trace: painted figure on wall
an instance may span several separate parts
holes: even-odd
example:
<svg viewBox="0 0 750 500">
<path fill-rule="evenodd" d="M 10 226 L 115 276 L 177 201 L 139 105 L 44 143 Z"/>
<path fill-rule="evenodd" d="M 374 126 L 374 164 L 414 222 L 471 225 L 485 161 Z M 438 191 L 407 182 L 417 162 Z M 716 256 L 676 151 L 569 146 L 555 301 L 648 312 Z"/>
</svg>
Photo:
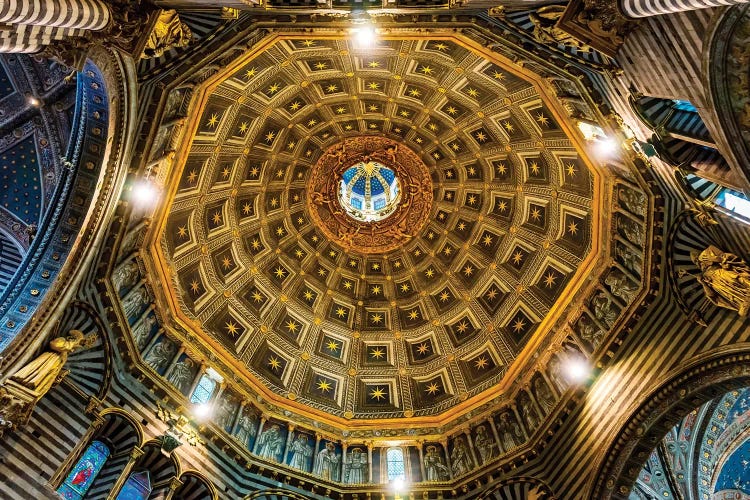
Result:
<svg viewBox="0 0 750 500">
<path fill-rule="evenodd" d="M 459 437 L 454 441 L 454 445 L 450 457 L 451 466 L 454 478 L 469 472 L 474 467 L 467 447 L 463 438 L 464 437 Z"/>
<path fill-rule="evenodd" d="M 182 393 L 185 393 L 190 387 L 192 381 L 195 364 L 192 359 L 186 357 L 174 365 L 167 378 L 168 381 L 174 385 L 176 389 Z"/>
<path fill-rule="evenodd" d="M 272 424 L 270 428 L 261 434 L 258 444 L 258 456 L 276 461 L 277 461 L 284 445 L 284 441 L 278 425 Z"/>
<path fill-rule="evenodd" d="M 248 447 L 250 440 L 257 434 L 257 416 L 253 413 L 247 410 L 245 410 L 239 418 L 237 423 L 237 427 L 235 433 L 235 437 L 244 447 Z"/>
<path fill-rule="evenodd" d="M 145 363 L 157 371 L 161 370 L 171 359 L 175 351 L 175 346 L 170 340 L 165 338 L 155 345 L 144 359 Z"/>
<path fill-rule="evenodd" d="M 499 423 L 499 430 L 501 438 L 501 443 L 504 451 L 507 452 L 517 447 L 523 440 L 523 434 L 515 418 L 512 418 L 507 411 L 500 416 Z"/>
<path fill-rule="evenodd" d="M 449 479 L 449 469 L 444 465 L 443 459 L 436 446 L 432 445 L 426 447 L 426 452 L 424 456 L 424 462 L 426 477 L 426 481 L 444 481 Z"/>
<path fill-rule="evenodd" d="M 486 426 L 483 424 L 476 427 L 475 447 L 479 453 L 480 459 L 483 464 L 492 459 L 495 455 L 496 444 L 494 439 L 487 430 Z"/>
<path fill-rule="evenodd" d="M 355 447 L 349 451 L 349 459 L 347 463 L 347 474 L 345 479 L 348 484 L 359 484 L 366 483 L 368 474 L 367 473 L 367 456 L 363 453 L 361 448 Z"/>
<path fill-rule="evenodd" d="M 308 459 L 312 456 L 313 450 L 312 446 L 309 444 L 309 440 L 307 435 L 300 433 L 291 445 L 291 450 L 292 454 L 289 465 L 294 468 L 305 471 L 308 471 Z"/>
<path fill-rule="evenodd" d="M 326 442 L 323 449 L 318 452 L 314 473 L 320 477 L 327 480 L 336 481 L 340 481 L 340 455 L 336 453 L 335 445 L 331 442 Z"/>
</svg>

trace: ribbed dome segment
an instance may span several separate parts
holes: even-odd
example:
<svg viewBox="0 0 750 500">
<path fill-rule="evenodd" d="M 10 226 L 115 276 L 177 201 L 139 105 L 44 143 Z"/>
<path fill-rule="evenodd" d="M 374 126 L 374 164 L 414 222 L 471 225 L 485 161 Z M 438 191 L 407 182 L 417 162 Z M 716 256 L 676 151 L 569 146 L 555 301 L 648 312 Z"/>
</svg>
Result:
<svg viewBox="0 0 750 500">
<path fill-rule="evenodd" d="M 398 179 L 393 171 L 379 162 L 373 161 L 357 163 L 345 171 L 342 176 L 339 195 L 341 204 L 349 216 L 357 220 L 368 222 L 376 222 L 388 217 L 397 208 L 400 198 L 400 188 Z"/>
</svg>

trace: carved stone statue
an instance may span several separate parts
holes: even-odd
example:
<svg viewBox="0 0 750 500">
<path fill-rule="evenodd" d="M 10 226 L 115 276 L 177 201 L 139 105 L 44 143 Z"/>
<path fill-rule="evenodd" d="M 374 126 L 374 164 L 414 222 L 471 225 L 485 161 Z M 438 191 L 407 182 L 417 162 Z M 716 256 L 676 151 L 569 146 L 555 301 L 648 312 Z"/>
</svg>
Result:
<svg viewBox="0 0 750 500">
<path fill-rule="evenodd" d="M 463 438 L 459 437 L 454 441 L 454 445 L 450 457 L 451 466 L 454 478 L 460 476 L 468 472 L 474 467 L 467 447 Z"/>
<path fill-rule="evenodd" d="M 340 455 L 336 453 L 335 446 L 333 442 L 326 442 L 324 448 L 318 452 L 314 473 L 320 477 L 327 480 L 336 481 L 340 481 Z"/>
<path fill-rule="evenodd" d="M 480 425 L 476 428 L 475 447 L 479 453 L 480 459 L 483 464 L 492 459 L 495 455 L 496 444 L 494 439 L 490 433 L 488 433 L 485 425 Z"/>
<path fill-rule="evenodd" d="M 721 250 L 713 245 L 710 245 L 700 253 L 695 252 L 691 253 L 691 258 L 700 271 L 700 275 L 696 278 L 703 288 L 707 299 L 717 306 L 737 311 L 739 315 L 743 317 L 747 316 L 750 305 L 750 269 L 746 263 L 736 255 Z"/>
<path fill-rule="evenodd" d="M 499 419 L 499 430 L 502 448 L 506 453 L 517 447 L 523 440 L 523 434 L 515 418 L 511 417 L 510 412 L 503 412 Z"/>
<path fill-rule="evenodd" d="M 299 470 L 308 471 L 308 459 L 312 456 L 313 450 L 312 446 L 309 443 L 309 439 L 307 435 L 300 433 L 291 445 L 291 450 L 292 454 L 289 465 Z"/>
<path fill-rule="evenodd" d="M 574 48 L 581 52 L 588 52 L 592 50 L 590 46 L 565 31 L 557 26 L 560 19 L 565 11 L 566 7 L 559 5 L 549 5 L 537 9 L 529 14 L 529 18 L 534 25 L 533 35 L 538 42 L 554 46 L 561 45 L 568 47 Z"/>
<path fill-rule="evenodd" d="M 278 425 L 274 424 L 260 436 L 258 444 L 258 455 L 261 457 L 273 460 L 277 462 L 282 451 L 284 441 Z"/>
<path fill-rule="evenodd" d="M 619 270 L 613 270 L 605 277 L 605 283 L 610 289 L 613 295 L 622 299 L 627 304 L 631 303 L 638 291 L 638 286 L 630 280 Z"/>
<path fill-rule="evenodd" d="M 176 10 L 170 9 L 161 12 L 146 42 L 142 57 L 147 58 L 159 57 L 165 52 L 173 48 L 183 47 L 189 44 L 192 39 L 192 33 L 189 27 L 185 23 L 181 21 Z"/>
<path fill-rule="evenodd" d="M 176 363 L 172 368 L 167 377 L 168 382 L 172 383 L 178 391 L 185 393 L 190 387 L 193 376 L 193 371 L 195 364 L 193 360 L 186 357 L 186 358 Z"/>
<path fill-rule="evenodd" d="M 161 370 L 170 360 L 175 351 L 175 347 L 172 341 L 166 338 L 164 338 L 155 345 L 144 359 L 145 363 L 157 371 Z"/>
<path fill-rule="evenodd" d="M 363 452 L 361 448 L 357 447 L 353 447 L 349 453 L 349 459 L 346 465 L 347 467 L 347 474 L 345 479 L 348 484 L 361 484 L 367 482 L 367 464 L 368 466 L 367 457 Z"/>
<path fill-rule="evenodd" d="M 239 418 L 237 424 L 237 428 L 235 432 L 235 437 L 244 447 L 248 446 L 250 439 L 256 435 L 257 431 L 257 418 L 255 414 L 245 410 Z"/>
<path fill-rule="evenodd" d="M 0 388 L 0 436 L 5 428 L 15 428 L 26 424 L 36 404 L 65 374 L 63 368 L 70 353 L 81 347 L 91 347 L 97 338 L 95 334 L 86 336 L 80 330 L 71 330 L 68 337 L 55 337 L 49 344 L 49 350 L 32 360 L 12 375 Z"/>
<path fill-rule="evenodd" d="M 37 393 L 40 397 L 47 393 L 54 384 L 63 367 L 70 353 L 88 342 L 83 332 L 76 330 L 70 330 L 70 336 L 54 338 L 49 345 L 49 351 L 43 353 L 23 367 L 10 377 L 11 380 Z"/>
<path fill-rule="evenodd" d="M 449 479 L 449 470 L 445 465 L 442 457 L 434 444 L 426 447 L 426 452 L 424 456 L 424 463 L 426 475 L 426 481 L 444 481 Z"/>
</svg>

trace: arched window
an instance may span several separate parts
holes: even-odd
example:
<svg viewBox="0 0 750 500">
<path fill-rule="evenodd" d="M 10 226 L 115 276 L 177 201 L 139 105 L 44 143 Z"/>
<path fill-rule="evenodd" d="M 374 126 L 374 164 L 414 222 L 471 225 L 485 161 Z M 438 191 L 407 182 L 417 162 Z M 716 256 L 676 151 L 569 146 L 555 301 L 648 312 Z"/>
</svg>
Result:
<svg viewBox="0 0 750 500">
<path fill-rule="evenodd" d="M 131 473 L 118 494 L 115 500 L 147 500 L 152 490 L 149 472 L 144 470 Z"/>
<path fill-rule="evenodd" d="M 386 455 L 388 482 L 398 479 L 405 480 L 405 468 L 403 451 L 399 448 L 389 448 Z"/>
<path fill-rule="evenodd" d="M 200 378 L 190 398 L 190 402 L 198 405 L 205 404 L 209 402 L 218 385 L 223 382 L 223 377 L 212 368 L 208 368 L 204 374 Z"/>
<path fill-rule="evenodd" d="M 82 499 L 103 467 L 105 462 L 111 453 L 110 448 L 101 441 L 95 440 L 88 447 L 73 468 L 63 483 L 57 491 L 60 496 L 67 500 L 78 500 Z"/>
</svg>

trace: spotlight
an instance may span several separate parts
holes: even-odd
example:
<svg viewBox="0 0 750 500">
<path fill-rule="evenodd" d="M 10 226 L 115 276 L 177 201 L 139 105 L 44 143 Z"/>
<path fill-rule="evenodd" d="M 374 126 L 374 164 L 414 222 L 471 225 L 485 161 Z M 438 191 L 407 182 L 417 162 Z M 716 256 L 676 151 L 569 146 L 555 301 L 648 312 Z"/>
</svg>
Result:
<svg viewBox="0 0 750 500">
<path fill-rule="evenodd" d="M 618 147 L 618 143 L 615 139 L 604 137 L 605 138 L 600 138 L 595 141 L 595 146 L 597 154 L 603 156 L 607 156 L 611 155 L 616 152 Z"/>
<path fill-rule="evenodd" d="M 153 206 L 158 198 L 158 189 L 149 181 L 144 179 L 139 181 L 133 186 L 131 196 L 132 201 L 139 206 L 148 207 Z"/>
<path fill-rule="evenodd" d="M 31 106 L 36 107 L 40 107 L 42 103 L 39 99 L 33 96 L 27 96 L 27 101 Z"/>
<path fill-rule="evenodd" d="M 202 420 L 206 419 L 211 415 L 212 411 L 212 405 L 206 403 L 195 406 L 193 412 L 197 419 Z"/>
<path fill-rule="evenodd" d="M 354 35 L 356 44 L 361 47 L 368 47 L 372 46 L 375 42 L 377 37 L 376 31 L 374 27 L 370 25 L 365 25 L 357 27 L 353 31 Z"/>
<path fill-rule="evenodd" d="M 565 375 L 569 382 L 574 383 L 580 383 L 586 380 L 590 374 L 590 368 L 586 361 L 576 356 L 577 357 L 569 357 L 564 366 Z"/>
<path fill-rule="evenodd" d="M 395 478 L 392 482 L 392 489 L 396 492 L 402 492 L 405 486 L 405 482 L 404 479 L 399 477 L 400 478 Z"/>
</svg>

